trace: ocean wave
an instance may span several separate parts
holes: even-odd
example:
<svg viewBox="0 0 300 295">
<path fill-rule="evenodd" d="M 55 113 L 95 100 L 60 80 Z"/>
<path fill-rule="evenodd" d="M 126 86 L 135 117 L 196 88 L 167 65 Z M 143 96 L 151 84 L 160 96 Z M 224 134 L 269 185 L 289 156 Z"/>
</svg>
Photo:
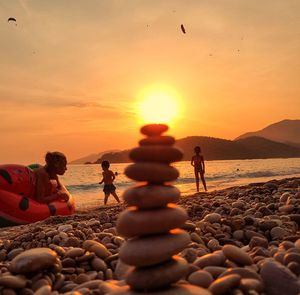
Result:
<svg viewBox="0 0 300 295">
<path fill-rule="evenodd" d="M 248 172 L 239 174 L 239 173 L 235 176 L 238 178 L 251 178 L 266 177 L 270 177 L 280 175 L 279 173 L 275 173 L 271 171 L 267 170 L 266 171 L 262 171 Z"/>
<path fill-rule="evenodd" d="M 291 176 L 296 174 L 300 174 L 300 168 L 299 170 L 281 171 L 276 172 L 268 170 L 262 171 L 256 171 L 252 172 L 248 171 L 246 172 L 236 171 L 230 174 L 229 173 L 210 175 L 205 175 L 205 178 L 207 182 L 212 181 L 231 181 L 243 179 L 251 179 L 268 177 L 285 176 Z M 186 184 L 195 182 L 195 178 L 193 177 L 182 177 L 177 179 L 175 183 L 180 184 Z"/>
<path fill-rule="evenodd" d="M 227 184 L 245 180 L 246 181 L 251 182 L 258 178 L 268 178 L 285 177 L 289 177 L 300 174 L 300 168 L 296 167 L 285 167 L 281 170 L 274 170 L 268 169 L 264 170 L 250 171 L 248 169 L 244 171 L 242 169 L 237 171 L 225 171 L 206 174 L 205 177 L 207 184 L 211 186 L 218 185 L 225 183 Z M 103 185 L 96 183 L 82 183 L 76 184 L 74 178 L 74 182 L 66 185 L 67 188 L 71 193 L 78 194 L 86 192 L 93 193 L 100 193 L 103 189 Z M 172 184 L 179 187 L 184 187 L 185 189 L 190 186 L 194 186 L 195 180 L 194 175 L 193 174 L 180 177 L 175 181 Z M 122 177 L 115 182 L 115 186 L 117 187 L 117 191 L 123 191 L 132 186 L 137 184 L 137 183 L 126 178 Z"/>
<path fill-rule="evenodd" d="M 75 191 L 94 191 L 95 189 L 99 189 L 99 190 L 101 189 L 101 185 L 93 183 L 91 184 L 80 184 L 66 185 L 66 187 L 70 192 Z"/>
<path fill-rule="evenodd" d="M 292 169 L 294 170 L 272 171 L 268 170 L 264 171 L 259 171 L 242 173 L 237 177 L 241 178 L 252 178 L 267 177 L 286 176 L 291 176 L 296 174 L 300 174 L 300 169 Z"/>
</svg>

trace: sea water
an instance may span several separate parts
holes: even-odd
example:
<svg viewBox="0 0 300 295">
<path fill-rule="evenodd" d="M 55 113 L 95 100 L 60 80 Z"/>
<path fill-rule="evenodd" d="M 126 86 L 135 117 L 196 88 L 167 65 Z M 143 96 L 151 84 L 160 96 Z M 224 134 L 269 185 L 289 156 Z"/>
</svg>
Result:
<svg viewBox="0 0 300 295">
<path fill-rule="evenodd" d="M 291 158 L 287 159 L 263 159 L 241 160 L 229 160 L 205 161 L 205 175 L 208 191 L 210 191 L 257 182 L 263 182 L 274 179 L 279 179 L 293 177 L 300 177 L 300 158 Z M 96 164 L 86 165 L 68 165 L 68 169 L 64 176 L 59 177 L 61 180 L 74 197 L 78 208 L 83 210 L 103 205 L 104 194 L 103 191 L 103 185 L 98 184 L 102 178 L 102 173 L 101 166 Z M 194 171 L 189 161 L 184 161 L 171 164 L 178 169 L 180 173 L 179 177 L 173 184 L 181 191 L 181 195 L 184 196 L 196 193 Z M 114 183 L 117 188 L 116 192 L 121 198 L 123 191 L 132 186 L 137 184 L 124 175 L 124 169 L 131 163 L 111 164 L 110 169 L 114 172 L 118 172 Z M 110 196 L 107 204 L 115 204 L 114 196 Z M 203 187 L 200 180 L 200 191 L 204 191 Z"/>
</svg>

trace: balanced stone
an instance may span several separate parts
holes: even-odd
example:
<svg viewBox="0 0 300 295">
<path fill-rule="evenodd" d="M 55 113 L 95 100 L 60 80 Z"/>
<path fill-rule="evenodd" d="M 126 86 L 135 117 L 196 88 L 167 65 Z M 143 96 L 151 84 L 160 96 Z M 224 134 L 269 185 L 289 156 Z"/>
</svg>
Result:
<svg viewBox="0 0 300 295">
<path fill-rule="evenodd" d="M 130 206 L 136 206 L 140 209 L 147 209 L 163 207 L 170 203 L 175 203 L 179 200 L 180 196 L 180 191 L 176 187 L 167 185 L 144 185 L 140 186 L 137 186 L 129 189 L 124 192 L 123 197 L 126 203 Z"/>
<path fill-rule="evenodd" d="M 178 178 L 179 174 L 178 170 L 175 168 L 164 164 L 148 162 L 144 162 L 142 163 L 137 163 L 129 165 L 125 170 L 125 175 L 130 178 L 137 181 L 146 181 L 150 183 L 161 183 L 175 180 Z"/>
<path fill-rule="evenodd" d="M 176 282 L 182 278 L 187 274 L 188 269 L 188 265 L 186 261 L 178 256 L 173 256 L 173 259 L 163 263 L 151 266 L 140 268 L 136 268 L 129 272 L 126 278 L 126 282 L 134 289 L 140 290 L 147 289 L 152 290 L 162 288 Z"/>
<path fill-rule="evenodd" d="M 127 240 L 127 242 L 122 245 L 119 251 L 119 256 L 121 260 L 127 264 L 137 266 L 147 266 L 157 264 L 169 260 L 172 256 L 176 254 L 186 247 L 190 243 L 190 238 L 188 233 L 182 230 L 177 229 L 165 234 L 149 236 L 134 238 Z"/>
<path fill-rule="evenodd" d="M 174 137 L 161 136 L 162 133 L 168 130 L 168 126 L 161 124 L 154 124 L 141 127 L 141 132 L 149 137 L 140 141 L 140 146 L 130 151 L 129 156 L 135 163 L 125 168 L 125 175 L 136 181 L 147 182 L 146 186 L 141 186 L 127 190 L 123 196 L 128 205 L 133 206 L 120 214 L 116 226 L 118 234 L 129 239 L 123 243 L 119 250 L 119 258 L 124 264 L 136 266 L 128 272 L 125 279 L 131 290 L 126 287 L 121 292 L 125 294 L 136 293 L 132 290 L 141 290 L 145 292 L 155 290 L 156 295 L 161 292 L 157 289 L 165 288 L 185 277 L 189 270 L 187 262 L 182 258 L 173 259 L 172 256 L 182 251 L 191 241 L 189 234 L 181 229 L 188 217 L 185 211 L 171 202 L 179 201 L 180 192 L 171 186 L 163 184 L 177 179 L 179 175 L 178 170 L 168 164 L 180 160 L 184 154 L 178 149 L 171 146 L 175 141 Z M 175 286 L 171 286 L 166 294 L 176 294 Z M 178 295 L 183 288 L 178 288 Z M 196 294 L 201 294 L 200 289 Z"/>
<path fill-rule="evenodd" d="M 150 124 L 143 126 L 140 130 L 141 133 L 145 135 L 150 137 L 153 136 L 157 136 L 167 131 L 170 128 L 166 125 L 164 124 Z"/>
<path fill-rule="evenodd" d="M 27 273 L 41 271 L 48 268 L 52 266 L 56 263 L 57 257 L 57 253 L 52 250 L 48 248 L 35 248 L 23 252 L 15 257 L 12 261 L 10 267 L 10 271 L 13 273 Z"/>
<path fill-rule="evenodd" d="M 168 207 L 154 210 L 138 210 L 134 208 L 130 208 L 120 214 L 117 223 L 117 230 L 119 235 L 126 237 L 132 237 L 140 235 L 157 234 L 163 233 L 175 228 L 182 226 L 188 217 L 185 210 L 173 204 L 169 204 Z"/>
<path fill-rule="evenodd" d="M 170 146 L 174 144 L 175 142 L 175 138 L 171 136 L 151 136 L 153 137 L 148 137 L 140 140 L 139 143 L 140 146 L 159 145 L 165 145 Z"/>
<path fill-rule="evenodd" d="M 169 163 L 181 160 L 183 155 L 183 153 L 178 149 L 174 147 L 158 145 L 154 146 L 155 145 L 151 146 L 143 146 L 135 148 L 130 151 L 129 156 L 134 162 L 152 162 Z"/>
<path fill-rule="evenodd" d="M 238 264 L 239 265 L 249 265 L 253 264 L 253 262 L 250 256 L 244 251 L 238 247 L 237 247 L 233 245 L 225 245 L 222 250 L 226 258 Z"/>
</svg>

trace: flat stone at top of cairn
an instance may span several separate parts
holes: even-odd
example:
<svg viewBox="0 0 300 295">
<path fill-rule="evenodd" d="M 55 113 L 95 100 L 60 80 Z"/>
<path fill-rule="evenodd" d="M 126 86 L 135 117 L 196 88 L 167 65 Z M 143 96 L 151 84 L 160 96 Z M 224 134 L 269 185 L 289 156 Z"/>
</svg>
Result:
<svg viewBox="0 0 300 295">
<path fill-rule="evenodd" d="M 135 285 L 138 289 L 142 290 L 146 288 L 150 284 L 159 288 L 164 286 L 166 281 L 170 279 L 170 285 L 173 281 L 173 277 L 177 277 L 177 280 L 180 280 L 186 273 L 186 267 L 187 263 L 186 260 L 178 256 L 173 256 L 172 259 L 164 263 L 162 263 L 155 267 L 141 268 L 135 270 L 137 271 L 129 273 L 127 277 L 127 281 L 130 281 L 130 285 Z"/>
<path fill-rule="evenodd" d="M 144 125 L 140 131 L 147 137 L 139 141 L 140 146 L 131 150 L 129 156 L 134 162 L 125 169 L 126 176 L 134 180 L 148 183 L 127 190 L 123 196 L 125 201 L 132 207 L 120 214 L 116 227 L 119 234 L 129 239 L 120 247 L 119 257 L 122 262 L 134 266 L 127 274 L 125 279 L 131 290 L 137 290 L 148 293 L 155 289 L 155 293 L 162 288 L 174 288 L 179 280 L 185 277 L 188 271 L 188 264 L 183 261 L 178 262 L 174 257 L 190 243 L 190 237 L 188 233 L 181 229 L 187 218 L 186 212 L 174 203 L 178 201 L 180 194 L 179 190 L 166 182 L 176 180 L 179 175 L 178 170 L 169 164 L 181 160 L 183 155 L 180 150 L 172 146 L 175 142 L 175 138 L 161 134 L 168 130 L 168 125 L 160 124 Z M 153 277 L 159 277 L 159 281 L 155 285 L 152 282 Z M 169 275 L 161 275 L 164 268 Z M 143 280 L 137 280 L 142 274 Z"/>
<path fill-rule="evenodd" d="M 150 137 L 153 136 L 157 136 L 167 131 L 170 128 L 167 125 L 163 124 L 147 124 L 149 125 L 144 125 L 140 130 L 141 133 L 145 135 Z"/>
</svg>

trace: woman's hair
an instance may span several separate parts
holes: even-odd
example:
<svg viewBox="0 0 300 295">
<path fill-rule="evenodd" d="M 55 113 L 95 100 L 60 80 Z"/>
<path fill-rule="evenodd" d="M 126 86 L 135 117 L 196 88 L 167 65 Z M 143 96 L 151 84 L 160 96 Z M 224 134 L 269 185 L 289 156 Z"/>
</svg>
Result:
<svg viewBox="0 0 300 295">
<path fill-rule="evenodd" d="M 201 150 L 200 146 L 196 146 L 194 149 L 195 154 L 196 153 L 200 153 L 201 151 Z"/>
<path fill-rule="evenodd" d="M 101 164 L 102 168 L 107 168 L 107 170 L 110 166 L 110 163 L 108 161 L 104 160 L 104 162 L 103 160 Z"/>
<path fill-rule="evenodd" d="M 45 160 L 47 165 L 49 166 L 53 166 L 55 162 L 56 163 L 59 162 L 63 160 L 66 162 L 67 162 L 66 156 L 63 153 L 59 152 L 47 152 L 45 156 Z"/>
</svg>

